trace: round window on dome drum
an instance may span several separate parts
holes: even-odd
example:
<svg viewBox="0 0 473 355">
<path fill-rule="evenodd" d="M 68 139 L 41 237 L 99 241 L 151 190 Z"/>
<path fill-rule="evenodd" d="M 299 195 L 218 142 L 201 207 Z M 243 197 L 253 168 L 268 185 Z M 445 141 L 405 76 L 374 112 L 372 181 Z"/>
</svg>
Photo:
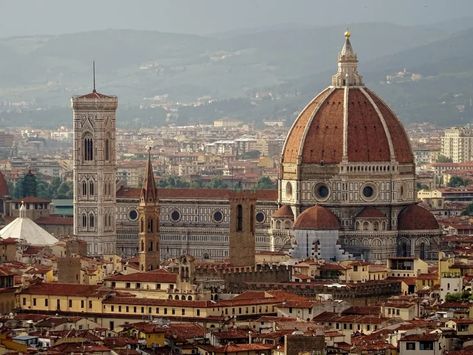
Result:
<svg viewBox="0 0 473 355">
<path fill-rule="evenodd" d="M 170 215 L 171 220 L 175 222 L 179 221 L 181 217 L 181 215 L 179 211 L 177 210 L 173 210 Z"/>
<path fill-rule="evenodd" d="M 321 200 L 325 200 L 329 197 L 330 191 L 329 187 L 325 184 L 321 183 L 323 184 L 317 184 L 314 189 L 315 195 L 317 199 Z"/>
<path fill-rule="evenodd" d="M 373 197 L 375 193 L 374 187 L 370 185 L 365 185 L 362 190 L 363 197 L 364 197 L 368 199 L 374 198 Z"/>
<path fill-rule="evenodd" d="M 220 211 L 215 211 L 212 216 L 214 221 L 217 222 L 221 222 L 223 219 L 223 213 Z"/>
<path fill-rule="evenodd" d="M 138 211 L 136 209 L 132 209 L 128 212 L 128 216 L 129 220 L 134 221 L 136 221 L 138 217 Z"/>
<path fill-rule="evenodd" d="M 262 223 L 264 222 L 266 217 L 264 212 L 260 211 L 258 213 L 257 211 L 255 218 L 258 223 Z"/>
</svg>

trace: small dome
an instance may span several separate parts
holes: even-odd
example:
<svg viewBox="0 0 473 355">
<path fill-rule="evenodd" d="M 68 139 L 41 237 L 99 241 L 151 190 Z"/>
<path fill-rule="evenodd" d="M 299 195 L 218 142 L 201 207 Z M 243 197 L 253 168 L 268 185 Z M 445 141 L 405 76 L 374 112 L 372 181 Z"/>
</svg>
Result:
<svg viewBox="0 0 473 355">
<path fill-rule="evenodd" d="M 386 218 L 386 216 L 384 213 L 377 209 L 373 207 L 366 207 L 358 214 L 356 218 Z"/>
<path fill-rule="evenodd" d="M 439 225 L 436 219 L 431 212 L 420 206 L 416 204 L 412 204 L 402 210 L 398 217 L 398 230 L 439 230 Z"/>
<path fill-rule="evenodd" d="M 9 195 L 8 185 L 6 180 L 3 174 L 0 171 L 0 197 L 4 197 L 8 195 Z"/>
<path fill-rule="evenodd" d="M 329 209 L 319 205 L 315 205 L 301 213 L 297 219 L 294 225 L 294 230 L 336 230 L 340 229 L 340 224 L 337 217 Z"/>
<path fill-rule="evenodd" d="M 289 206 L 285 205 L 282 205 L 279 209 L 275 211 L 272 215 L 273 218 L 289 218 L 293 220 L 294 218 L 294 216 L 292 210 Z"/>
</svg>

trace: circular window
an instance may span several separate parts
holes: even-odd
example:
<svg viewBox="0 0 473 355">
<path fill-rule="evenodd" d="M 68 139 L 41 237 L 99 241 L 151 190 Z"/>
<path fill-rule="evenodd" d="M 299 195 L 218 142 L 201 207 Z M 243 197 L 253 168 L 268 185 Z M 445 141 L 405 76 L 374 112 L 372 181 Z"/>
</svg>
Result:
<svg viewBox="0 0 473 355">
<path fill-rule="evenodd" d="M 287 182 L 286 185 L 286 196 L 287 198 L 291 198 L 292 196 L 292 184 L 289 182 Z"/>
<path fill-rule="evenodd" d="M 317 199 L 321 200 L 325 200 L 329 197 L 330 191 L 327 185 L 323 184 L 317 184 L 315 187 L 314 191 L 317 198 Z"/>
<path fill-rule="evenodd" d="M 138 216 L 138 211 L 135 209 L 131 209 L 133 210 L 130 210 L 128 214 L 128 218 L 133 221 L 137 220 Z"/>
<path fill-rule="evenodd" d="M 170 215 L 171 220 L 175 222 L 179 221 L 181 217 L 181 215 L 179 211 L 177 210 L 173 210 Z"/>
<path fill-rule="evenodd" d="M 375 196 L 375 190 L 374 186 L 370 185 L 365 185 L 362 189 L 362 197 L 366 199 L 373 199 Z"/>
<path fill-rule="evenodd" d="M 258 213 L 257 211 L 255 218 L 258 223 L 262 223 L 264 222 L 266 217 L 264 212 L 260 211 Z"/>
<path fill-rule="evenodd" d="M 213 220 L 216 222 L 221 222 L 223 219 L 223 213 L 220 211 L 215 211 L 213 214 Z"/>
</svg>

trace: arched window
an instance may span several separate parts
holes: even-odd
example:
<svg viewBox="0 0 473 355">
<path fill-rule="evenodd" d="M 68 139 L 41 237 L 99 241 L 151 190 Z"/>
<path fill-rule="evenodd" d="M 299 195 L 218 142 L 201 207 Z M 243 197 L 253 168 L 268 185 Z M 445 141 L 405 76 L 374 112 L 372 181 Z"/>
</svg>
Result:
<svg viewBox="0 0 473 355">
<path fill-rule="evenodd" d="M 87 217 L 85 213 L 83 213 L 82 216 L 82 227 L 85 228 L 87 227 Z"/>
<path fill-rule="evenodd" d="M 148 251 L 151 252 L 153 251 L 153 242 L 151 241 L 149 242 Z"/>
<path fill-rule="evenodd" d="M 153 219 L 149 219 L 147 225 L 147 231 L 148 233 L 152 233 L 153 231 Z"/>
<path fill-rule="evenodd" d="M 112 216 L 110 213 L 108 216 L 108 224 L 110 228 L 112 225 Z"/>
<path fill-rule="evenodd" d="M 426 258 L 426 251 L 425 244 L 423 241 L 421 244 L 420 242 L 419 251 L 419 258 L 423 260 L 427 259 Z"/>
<path fill-rule="evenodd" d="M 94 159 L 94 155 L 93 138 L 91 134 L 89 133 L 85 135 L 83 139 L 83 148 L 84 160 L 87 161 L 91 161 Z"/>
<path fill-rule="evenodd" d="M 140 220 L 140 232 L 143 233 L 144 231 L 144 221 L 142 217 Z"/>
<path fill-rule="evenodd" d="M 363 224 L 363 230 L 369 230 L 369 223 L 365 221 Z"/>
<path fill-rule="evenodd" d="M 95 182 L 91 181 L 89 183 L 89 194 L 90 196 L 94 196 L 95 191 L 94 190 L 94 183 Z"/>
<path fill-rule="evenodd" d="M 94 228 L 95 226 L 95 217 L 93 213 L 90 213 L 89 216 L 89 226 L 90 228 Z"/>
<path fill-rule="evenodd" d="M 83 181 L 82 184 L 82 195 L 85 196 L 87 195 L 87 185 L 86 181 Z"/>
<path fill-rule="evenodd" d="M 373 229 L 374 231 L 378 231 L 379 229 L 379 224 L 376 220 L 373 224 Z"/>
<path fill-rule="evenodd" d="M 105 140 L 105 160 L 108 161 L 110 160 L 110 140 L 111 139 L 107 138 Z"/>
<path fill-rule="evenodd" d="M 144 242 L 142 239 L 141 244 L 141 251 L 144 252 Z"/>
</svg>

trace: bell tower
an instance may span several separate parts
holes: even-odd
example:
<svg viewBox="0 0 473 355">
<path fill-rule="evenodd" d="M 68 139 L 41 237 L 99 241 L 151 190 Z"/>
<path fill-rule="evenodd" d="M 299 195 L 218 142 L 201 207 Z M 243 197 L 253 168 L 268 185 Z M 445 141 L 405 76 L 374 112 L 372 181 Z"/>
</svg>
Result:
<svg viewBox="0 0 473 355">
<path fill-rule="evenodd" d="M 229 199 L 230 203 L 230 219 L 229 248 L 230 262 L 232 266 L 255 266 L 255 250 L 256 246 L 255 233 L 255 208 L 257 199 L 255 192 L 242 191 L 237 192 L 232 192 Z"/>
<path fill-rule="evenodd" d="M 74 216 L 73 227 L 74 235 L 87 242 L 87 255 L 96 256 L 116 253 L 116 226 L 115 222 L 116 200 L 116 151 L 115 142 L 116 128 L 115 124 L 118 101 L 117 97 L 101 94 L 95 90 L 95 78 L 93 92 L 85 95 L 72 97 L 71 101 L 73 112 L 73 173 L 74 195 Z"/>
<path fill-rule="evenodd" d="M 157 192 L 151 160 L 151 148 L 148 148 L 148 159 L 143 186 L 141 192 L 140 201 L 138 209 L 139 217 L 139 263 L 140 271 L 147 271 L 159 268 L 160 260 L 159 247 L 159 209 Z"/>
</svg>

